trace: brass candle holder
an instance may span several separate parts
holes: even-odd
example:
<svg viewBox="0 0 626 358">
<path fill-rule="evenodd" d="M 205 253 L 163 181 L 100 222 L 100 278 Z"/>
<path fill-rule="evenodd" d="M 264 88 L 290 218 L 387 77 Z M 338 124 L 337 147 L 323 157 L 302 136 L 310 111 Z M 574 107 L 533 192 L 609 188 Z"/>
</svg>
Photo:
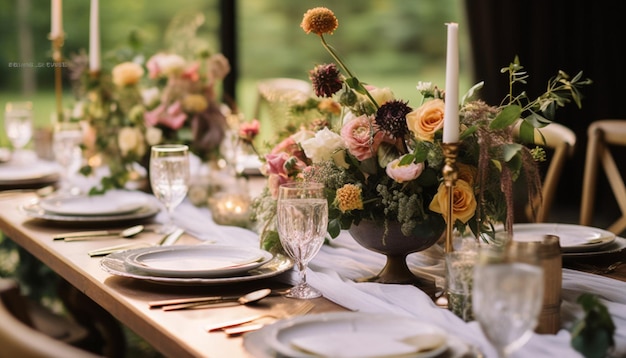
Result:
<svg viewBox="0 0 626 358">
<path fill-rule="evenodd" d="M 458 153 L 459 143 L 442 143 L 442 147 L 445 161 L 442 171 L 445 186 L 447 187 L 448 197 L 448 201 L 446 221 L 447 226 L 446 230 L 445 251 L 447 253 L 454 251 L 453 242 L 453 226 L 454 222 L 453 217 L 454 189 L 458 176 L 458 170 L 456 164 L 456 160 Z"/>
<path fill-rule="evenodd" d="M 63 33 L 55 37 L 50 37 L 52 44 L 52 58 L 54 62 L 55 82 L 56 107 L 57 117 L 57 121 L 62 121 L 64 117 L 63 118 L 62 83 L 62 78 L 63 58 L 61 49 L 62 49 L 64 42 L 64 38 Z"/>
</svg>

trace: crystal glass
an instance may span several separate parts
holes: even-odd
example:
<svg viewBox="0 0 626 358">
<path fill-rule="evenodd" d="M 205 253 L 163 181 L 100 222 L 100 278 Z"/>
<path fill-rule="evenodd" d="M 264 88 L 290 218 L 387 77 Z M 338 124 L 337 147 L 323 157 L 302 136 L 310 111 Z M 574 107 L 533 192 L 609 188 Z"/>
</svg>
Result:
<svg viewBox="0 0 626 358">
<path fill-rule="evenodd" d="M 306 272 L 309 262 L 319 251 L 326 237 L 328 221 L 328 203 L 324 193 L 324 186 L 318 183 L 292 183 L 280 185 L 277 206 L 277 227 L 281 244 L 288 255 L 294 260 L 299 273 L 299 281 L 286 296 L 291 298 L 308 299 L 322 296 L 320 292 L 309 285 L 306 281 Z"/>
<path fill-rule="evenodd" d="M 4 124 L 6 135 L 10 141 L 14 149 L 14 157 L 19 161 L 24 147 L 28 144 L 31 139 L 33 132 L 33 117 L 32 102 L 28 101 L 22 102 L 8 102 L 5 107 Z"/>
<path fill-rule="evenodd" d="M 173 231 L 176 227 L 173 220 L 173 211 L 184 199 L 188 193 L 190 175 L 189 152 L 188 146 L 184 145 L 156 145 L 151 148 L 150 167 L 149 173 L 152 190 L 154 194 L 164 205 L 167 211 L 167 221 L 157 230 L 161 233 L 168 233 Z"/>
<path fill-rule="evenodd" d="M 542 266 L 508 259 L 499 260 L 492 255 L 487 257 L 481 257 L 475 267 L 473 281 L 472 304 L 474 315 L 485 335 L 497 350 L 499 357 L 506 357 L 511 353 L 525 344 L 531 336 L 538 322 L 538 317 L 542 306 L 544 286 Z"/>
<path fill-rule="evenodd" d="M 83 142 L 83 132 L 80 122 L 65 121 L 55 123 L 54 129 L 52 149 L 57 163 L 59 163 L 63 170 L 59 192 L 66 194 L 79 195 L 80 189 L 74 185 L 74 177 L 81 167 L 83 159 L 81 145 Z"/>
</svg>

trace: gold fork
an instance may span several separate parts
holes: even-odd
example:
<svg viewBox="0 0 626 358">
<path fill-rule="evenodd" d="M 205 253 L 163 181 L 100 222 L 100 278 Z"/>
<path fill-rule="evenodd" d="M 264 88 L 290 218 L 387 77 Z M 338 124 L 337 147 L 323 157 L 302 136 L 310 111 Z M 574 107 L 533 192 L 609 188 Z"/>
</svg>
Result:
<svg viewBox="0 0 626 358">
<path fill-rule="evenodd" d="M 263 327 L 264 323 L 257 323 L 251 324 L 252 322 L 265 319 L 276 320 L 296 316 L 304 315 L 314 308 L 314 304 L 308 301 L 304 301 L 301 303 L 290 307 L 280 314 L 266 313 L 268 314 L 259 314 L 231 320 L 226 322 L 222 322 L 218 324 L 209 325 L 204 328 L 209 332 L 211 332 L 223 330 L 228 336 L 238 335 L 250 331 L 258 329 Z"/>
</svg>

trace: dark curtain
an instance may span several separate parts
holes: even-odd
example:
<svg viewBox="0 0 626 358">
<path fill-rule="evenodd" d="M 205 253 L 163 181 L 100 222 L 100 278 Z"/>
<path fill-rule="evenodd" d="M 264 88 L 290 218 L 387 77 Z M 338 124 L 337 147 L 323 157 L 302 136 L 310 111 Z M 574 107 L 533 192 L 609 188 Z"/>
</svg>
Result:
<svg viewBox="0 0 626 358">
<path fill-rule="evenodd" d="M 556 121 L 569 127 L 577 133 L 577 145 L 574 157 L 565 168 L 557 196 L 557 203 L 571 207 L 580 207 L 588 125 L 594 120 L 611 118 L 626 119 L 625 91 L 622 87 L 626 79 L 626 68 L 623 54 L 626 37 L 626 2 L 609 0 L 590 1 L 576 0 L 465 0 L 470 32 L 475 81 L 486 81 L 481 95 L 489 104 L 498 104 L 508 91 L 508 77 L 499 72 L 500 68 L 507 67 L 517 54 L 530 76 L 526 89 L 532 98 L 544 92 L 547 80 L 561 70 L 573 76 L 581 70 L 595 82 L 584 89 L 583 109 L 579 110 L 574 104 L 558 111 Z M 602 174 L 599 178 L 596 204 L 603 203 L 602 209 L 614 202 L 610 188 L 604 184 Z M 626 155 L 622 151 L 616 161 L 626 163 Z M 617 210 L 615 205 L 610 211 Z"/>
<path fill-rule="evenodd" d="M 237 110 L 236 105 L 236 86 L 239 74 L 237 40 L 237 0 L 220 0 L 219 4 L 220 8 L 220 36 L 221 50 L 224 56 L 229 59 L 231 67 L 231 71 L 223 81 L 223 99 L 225 103 L 229 105 L 232 109 Z"/>
</svg>

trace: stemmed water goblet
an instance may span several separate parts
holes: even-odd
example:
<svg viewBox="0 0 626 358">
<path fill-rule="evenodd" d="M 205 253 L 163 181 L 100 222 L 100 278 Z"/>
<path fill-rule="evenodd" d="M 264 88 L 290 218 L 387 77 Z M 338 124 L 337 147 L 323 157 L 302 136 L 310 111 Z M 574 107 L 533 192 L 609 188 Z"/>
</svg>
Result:
<svg viewBox="0 0 626 358">
<path fill-rule="evenodd" d="M 59 192 L 65 194 L 72 195 L 76 195 L 80 194 L 80 189 L 74 185 L 73 177 L 78 172 L 81 166 L 83 158 L 81 146 L 83 142 L 83 131 L 80 123 L 72 121 L 60 121 L 55 124 L 54 128 L 52 148 L 56 161 L 62 168 L 61 182 Z"/>
<path fill-rule="evenodd" d="M 306 272 L 309 262 L 319 251 L 326 237 L 328 221 L 328 203 L 324 193 L 324 185 L 317 183 L 291 183 L 280 185 L 277 204 L 277 227 L 280 241 L 286 253 L 294 260 L 299 273 L 299 283 L 292 288 L 286 297 L 305 299 L 320 297 L 321 293 L 306 282 Z"/>
<path fill-rule="evenodd" d="M 154 194 L 161 203 L 165 206 L 167 213 L 167 221 L 158 230 L 159 233 L 169 233 L 176 229 L 173 219 L 173 211 L 186 197 L 188 190 L 190 173 L 189 154 L 189 149 L 187 145 L 169 144 L 167 145 L 156 145 L 151 148 L 150 167 L 149 175 L 151 187 Z"/>
<path fill-rule="evenodd" d="M 480 253 L 479 259 L 474 269 L 472 300 L 472 306 L 474 315 L 485 335 L 496 349 L 499 357 L 504 358 L 527 342 L 538 322 L 538 317 L 542 307 L 544 286 L 543 271 L 541 266 L 507 257 L 501 257 L 501 253 L 494 255 L 491 249 L 483 249 Z"/>
<path fill-rule="evenodd" d="M 22 162 L 23 149 L 31 139 L 33 130 L 33 117 L 32 102 L 28 101 L 22 102 L 7 102 L 5 107 L 4 126 L 7 137 L 10 141 L 14 150 L 14 157 L 17 163 Z"/>
</svg>

